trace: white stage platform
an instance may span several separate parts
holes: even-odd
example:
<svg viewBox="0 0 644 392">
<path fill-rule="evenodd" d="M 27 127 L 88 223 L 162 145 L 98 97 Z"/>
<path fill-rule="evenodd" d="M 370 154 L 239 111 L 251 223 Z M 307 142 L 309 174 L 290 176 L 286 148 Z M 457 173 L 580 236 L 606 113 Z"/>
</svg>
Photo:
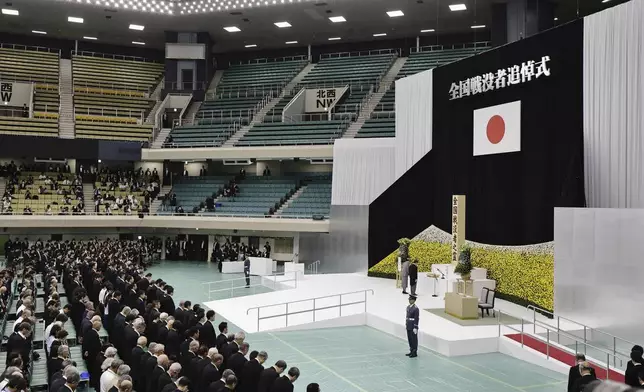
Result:
<svg viewBox="0 0 644 392">
<path fill-rule="evenodd" d="M 278 331 L 302 329 L 312 329 L 353 325 L 367 325 L 395 336 L 406 337 L 405 324 L 405 309 L 408 304 L 408 296 L 401 293 L 401 289 L 396 289 L 394 280 L 368 277 L 364 274 L 323 274 L 298 277 L 297 288 L 293 288 L 293 282 L 277 283 L 284 289 L 273 292 L 208 302 L 204 304 L 248 333 L 268 331 Z M 432 297 L 434 280 L 419 273 L 417 306 L 421 309 L 420 318 L 419 344 L 447 356 L 466 355 L 499 351 L 498 325 L 463 326 L 422 309 L 444 309 L 443 293 L 445 289 L 444 281 L 438 280 L 437 291 L 439 297 Z M 517 317 L 532 318 L 533 314 L 523 307 L 497 299 L 495 308 Z M 275 305 L 261 310 L 261 317 L 283 315 L 286 310 L 285 302 L 301 301 L 288 306 L 289 313 L 297 312 L 289 317 L 288 327 L 284 316 L 264 319 L 260 321 L 258 330 L 258 307 Z M 366 294 L 367 301 L 365 314 L 364 292 L 342 296 L 342 304 L 355 303 L 342 307 L 342 318 L 336 305 L 340 303 L 339 294 L 369 289 L 374 291 Z M 326 308 L 315 312 L 315 321 L 310 310 L 313 306 L 312 298 L 329 297 L 315 300 L 316 308 Z M 573 326 L 561 325 L 563 330 Z"/>
</svg>

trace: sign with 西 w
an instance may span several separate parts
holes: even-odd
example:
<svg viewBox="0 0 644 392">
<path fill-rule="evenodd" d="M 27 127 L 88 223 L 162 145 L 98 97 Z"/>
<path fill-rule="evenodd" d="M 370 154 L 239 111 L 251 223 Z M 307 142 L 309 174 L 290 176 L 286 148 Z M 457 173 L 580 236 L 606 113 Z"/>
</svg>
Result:
<svg viewBox="0 0 644 392">
<path fill-rule="evenodd" d="M 305 113 L 311 113 L 326 112 L 333 108 L 335 105 L 347 91 L 349 87 L 346 86 L 342 87 L 335 87 L 325 88 L 307 89 L 305 92 Z"/>
<path fill-rule="evenodd" d="M 0 81 L 0 100 L 3 105 L 13 107 L 21 107 L 24 105 L 30 106 L 33 84 L 29 83 L 13 82 L 8 82 Z"/>
</svg>

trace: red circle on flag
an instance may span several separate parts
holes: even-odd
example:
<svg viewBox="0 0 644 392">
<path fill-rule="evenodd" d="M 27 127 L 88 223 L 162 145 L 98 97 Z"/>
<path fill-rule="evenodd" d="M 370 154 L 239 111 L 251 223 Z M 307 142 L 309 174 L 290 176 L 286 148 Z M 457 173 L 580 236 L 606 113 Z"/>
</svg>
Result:
<svg viewBox="0 0 644 392">
<path fill-rule="evenodd" d="M 502 117 L 498 115 L 495 115 L 490 118 L 488 122 L 486 131 L 488 140 L 493 144 L 497 144 L 503 139 L 505 132 L 505 122 Z"/>
</svg>

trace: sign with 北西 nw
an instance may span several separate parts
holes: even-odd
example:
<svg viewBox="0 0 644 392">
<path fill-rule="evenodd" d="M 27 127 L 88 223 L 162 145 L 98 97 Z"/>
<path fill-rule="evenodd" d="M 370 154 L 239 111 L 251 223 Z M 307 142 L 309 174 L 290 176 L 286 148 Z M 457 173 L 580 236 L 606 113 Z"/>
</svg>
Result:
<svg viewBox="0 0 644 392">
<path fill-rule="evenodd" d="M 451 221 L 452 225 L 451 259 L 451 263 L 454 265 L 458 263 L 459 251 L 465 239 L 465 195 L 453 195 L 451 206 L 452 217 Z"/>
<path fill-rule="evenodd" d="M 307 113 L 326 112 L 336 104 L 348 89 L 347 85 L 342 87 L 319 88 L 311 89 L 306 89 L 305 94 L 305 112 Z"/>
</svg>

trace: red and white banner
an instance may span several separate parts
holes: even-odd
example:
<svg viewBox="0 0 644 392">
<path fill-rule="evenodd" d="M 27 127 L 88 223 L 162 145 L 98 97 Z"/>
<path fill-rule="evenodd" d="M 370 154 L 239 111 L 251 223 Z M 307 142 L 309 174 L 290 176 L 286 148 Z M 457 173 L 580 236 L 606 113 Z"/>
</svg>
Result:
<svg viewBox="0 0 644 392">
<path fill-rule="evenodd" d="M 509 103 L 482 108 L 474 111 L 473 132 L 473 156 L 497 154 L 512 152 L 517 152 L 521 150 L 521 101 L 515 101 Z"/>
</svg>

